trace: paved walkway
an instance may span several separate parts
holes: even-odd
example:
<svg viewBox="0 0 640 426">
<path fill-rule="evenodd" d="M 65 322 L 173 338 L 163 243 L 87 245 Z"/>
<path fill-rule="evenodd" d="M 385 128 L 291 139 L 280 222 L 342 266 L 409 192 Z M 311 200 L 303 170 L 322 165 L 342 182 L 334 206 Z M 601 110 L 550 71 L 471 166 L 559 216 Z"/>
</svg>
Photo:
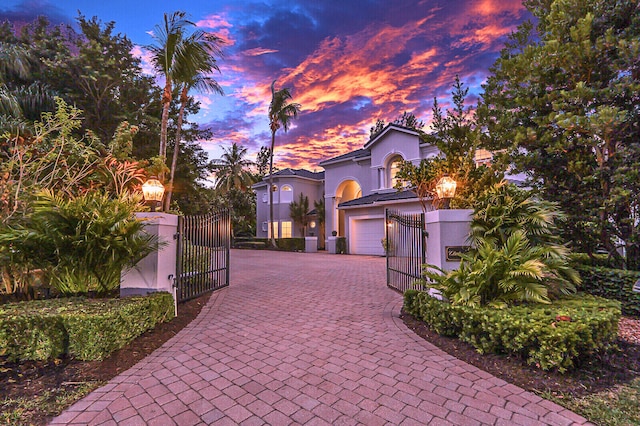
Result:
<svg viewBox="0 0 640 426">
<path fill-rule="evenodd" d="M 452 424 L 457 425 L 565 425 L 586 423 L 584 418 L 452 357 L 414 335 L 398 318 L 402 300 L 400 295 L 385 287 L 385 259 L 373 257 L 255 251 L 232 251 L 231 286 L 214 294 L 197 319 L 153 354 L 74 405 L 53 420 L 52 424 L 139 425 L 267 424 L 276 425 L 296 424 L 315 425 L 337 424 L 394 425 Z"/>
</svg>

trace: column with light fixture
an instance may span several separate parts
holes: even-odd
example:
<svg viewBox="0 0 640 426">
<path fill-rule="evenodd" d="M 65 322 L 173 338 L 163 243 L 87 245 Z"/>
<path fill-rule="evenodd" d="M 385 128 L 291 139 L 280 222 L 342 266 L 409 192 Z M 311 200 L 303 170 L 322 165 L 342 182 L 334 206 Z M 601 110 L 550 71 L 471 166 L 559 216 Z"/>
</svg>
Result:
<svg viewBox="0 0 640 426">
<path fill-rule="evenodd" d="M 148 255 L 127 272 L 123 272 L 121 278 L 120 293 L 121 297 L 135 295 L 144 295 L 155 292 L 166 291 L 173 295 L 175 303 L 176 295 L 174 284 L 176 272 L 177 242 L 174 238 L 178 230 L 178 216 L 155 211 L 157 206 L 161 203 L 164 193 L 164 187 L 157 178 L 153 177 L 142 185 L 144 199 L 150 206 L 151 212 L 136 213 L 136 217 L 144 222 L 144 232 L 157 236 L 160 243 L 158 250 Z M 177 304 L 175 307 L 177 316 Z"/>
<path fill-rule="evenodd" d="M 442 202 L 441 209 L 427 212 L 425 216 L 426 228 L 428 234 L 427 243 L 427 263 L 432 264 L 446 270 L 459 268 L 460 254 L 469 249 L 467 240 L 470 232 L 470 226 L 473 210 L 469 209 L 449 209 L 450 201 L 455 195 L 457 184 L 455 180 L 445 174 L 436 185 L 436 192 L 438 197 Z"/>
</svg>

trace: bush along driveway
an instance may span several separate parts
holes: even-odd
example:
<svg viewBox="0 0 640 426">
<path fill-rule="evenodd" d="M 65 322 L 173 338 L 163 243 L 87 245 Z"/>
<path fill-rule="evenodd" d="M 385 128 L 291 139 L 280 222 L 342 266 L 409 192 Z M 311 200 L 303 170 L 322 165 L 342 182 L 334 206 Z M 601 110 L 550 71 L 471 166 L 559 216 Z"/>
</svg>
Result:
<svg viewBox="0 0 640 426">
<path fill-rule="evenodd" d="M 452 357 L 414 334 L 398 319 L 403 296 L 385 287 L 384 258 L 360 256 L 254 251 L 243 250 L 232 252 L 231 285 L 213 296 L 198 318 L 161 348 L 132 368 L 63 412 L 52 424 L 109 424 L 125 422 L 129 424 L 238 424 L 244 422 L 259 424 L 313 423 L 318 424 L 473 424 L 543 424 L 556 425 L 585 424 L 586 420 L 576 414 Z"/>
</svg>

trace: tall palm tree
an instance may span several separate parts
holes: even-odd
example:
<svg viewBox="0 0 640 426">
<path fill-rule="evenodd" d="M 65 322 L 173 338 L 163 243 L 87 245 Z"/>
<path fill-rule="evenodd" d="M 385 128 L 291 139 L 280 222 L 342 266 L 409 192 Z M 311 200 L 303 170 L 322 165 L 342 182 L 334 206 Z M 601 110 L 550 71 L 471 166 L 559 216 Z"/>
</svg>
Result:
<svg viewBox="0 0 640 426">
<path fill-rule="evenodd" d="M 206 75 L 214 71 L 220 71 L 215 58 L 209 54 L 207 57 L 200 58 L 199 61 L 198 70 L 188 68 L 183 70 L 185 74 L 177 74 L 175 77 L 176 82 L 180 85 L 180 105 L 174 147 L 170 172 L 170 179 L 167 192 L 165 198 L 165 211 L 169 209 L 171 201 L 175 174 L 180 147 L 181 133 L 185 108 L 189 99 L 188 92 L 193 89 L 203 92 L 214 92 L 223 95 L 223 90 L 216 80 Z M 223 43 L 222 39 L 212 35 L 209 37 L 217 39 L 219 44 Z M 193 71 L 199 71 L 194 74 Z"/>
<path fill-rule="evenodd" d="M 269 217 L 271 236 L 271 246 L 276 247 L 274 228 L 273 197 L 273 164 L 276 132 L 280 127 L 287 133 L 292 119 L 297 117 L 301 107 L 298 103 L 289 102 L 292 97 L 289 88 L 283 88 L 277 91 L 275 89 L 276 80 L 274 80 L 271 85 L 272 98 L 268 112 L 270 127 L 272 135 L 271 140 L 269 175 Z"/>
<path fill-rule="evenodd" d="M 229 148 L 223 148 L 224 152 L 220 159 L 213 160 L 216 176 L 216 183 L 215 188 L 221 192 L 225 193 L 234 188 L 245 192 L 255 181 L 250 169 L 254 162 L 246 158 L 247 152 L 247 148 L 241 146 L 234 142 Z"/>
<path fill-rule="evenodd" d="M 188 35 L 188 29 L 195 28 L 195 24 L 186 18 L 186 13 L 182 11 L 177 11 L 170 14 L 164 14 L 164 20 L 163 25 L 156 25 L 153 36 L 157 44 L 147 46 L 152 53 L 152 62 L 156 71 L 165 77 L 165 83 L 162 98 L 163 109 L 161 124 L 161 135 L 159 155 L 162 159 L 166 158 L 168 117 L 170 104 L 172 100 L 173 81 L 178 79 L 180 75 L 190 75 L 194 76 L 201 72 L 206 72 L 212 70 L 206 66 L 211 64 L 211 57 L 220 56 L 220 39 L 205 32 L 197 29 Z"/>
</svg>

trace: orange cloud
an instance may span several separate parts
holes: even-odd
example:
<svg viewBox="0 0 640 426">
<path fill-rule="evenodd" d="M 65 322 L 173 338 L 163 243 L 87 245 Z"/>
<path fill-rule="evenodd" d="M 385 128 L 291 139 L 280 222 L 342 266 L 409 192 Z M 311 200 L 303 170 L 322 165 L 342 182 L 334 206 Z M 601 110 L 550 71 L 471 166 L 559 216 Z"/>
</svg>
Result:
<svg viewBox="0 0 640 426">
<path fill-rule="evenodd" d="M 243 55 L 248 56 L 257 56 L 265 54 L 274 53 L 278 52 L 278 50 L 262 48 L 253 48 L 255 49 L 250 49 L 243 52 L 242 53 Z"/>
<path fill-rule="evenodd" d="M 196 26 L 200 28 L 212 29 L 214 33 L 223 40 L 226 46 L 233 46 L 235 43 L 235 39 L 231 35 L 230 29 L 234 27 L 227 19 L 227 18 L 221 15 L 209 15 L 203 19 L 196 22 Z"/>
</svg>

